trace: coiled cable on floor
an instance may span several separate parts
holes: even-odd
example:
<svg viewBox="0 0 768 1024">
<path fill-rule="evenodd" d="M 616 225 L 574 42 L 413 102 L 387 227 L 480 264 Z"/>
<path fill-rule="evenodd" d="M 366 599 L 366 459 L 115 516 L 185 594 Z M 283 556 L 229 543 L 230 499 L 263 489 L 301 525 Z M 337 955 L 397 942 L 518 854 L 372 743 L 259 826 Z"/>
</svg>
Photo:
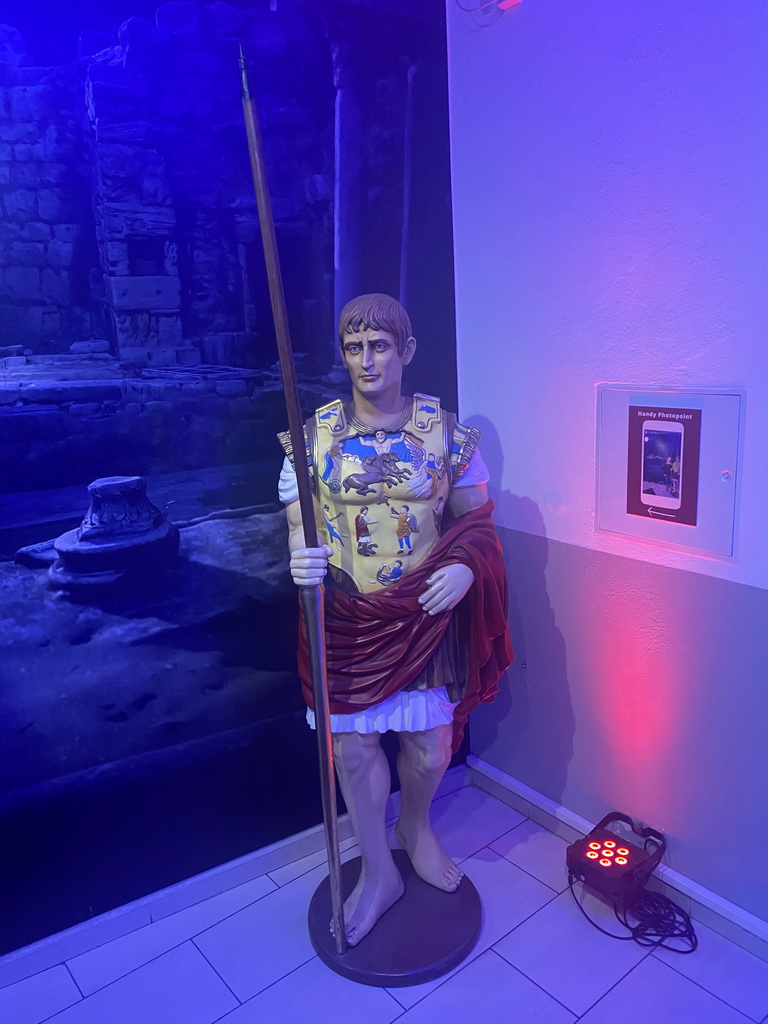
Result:
<svg viewBox="0 0 768 1024">
<path fill-rule="evenodd" d="M 579 901 L 573 886 L 575 876 L 569 872 L 569 887 L 577 906 L 594 927 L 609 937 L 629 941 L 633 940 L 643 946 L 662 948 L 681 953 L 691 953 L 697 949 L 698 941 L 690 917 L 685 910 L 664 895 L 644 890 L 630 903 L 624 905 L 614 904 L 614 912 L 617 919 L 631 934 L 617 935 L 604 929 L 592 919 Z M 670 940 L 677 940 L 689 944 L 688 948 L 668 944 Z"/>
</svg>

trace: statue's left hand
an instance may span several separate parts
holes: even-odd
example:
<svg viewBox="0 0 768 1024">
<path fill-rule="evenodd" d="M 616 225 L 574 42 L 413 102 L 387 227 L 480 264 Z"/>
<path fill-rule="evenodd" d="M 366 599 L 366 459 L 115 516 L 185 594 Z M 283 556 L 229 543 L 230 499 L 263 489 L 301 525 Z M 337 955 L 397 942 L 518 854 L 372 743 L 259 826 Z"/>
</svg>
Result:
<svg viewBox="0 0 768 1024">
<path fill-rule="evenodd" d="M 424 611 L 432 615 L 454 608 L 465 595 L 474 581 L 474 574 L 468 566 L 460 563 L 452 563 L 440 569 L 427 579 L 427 591 L 418 599 Z"/>
</svg>

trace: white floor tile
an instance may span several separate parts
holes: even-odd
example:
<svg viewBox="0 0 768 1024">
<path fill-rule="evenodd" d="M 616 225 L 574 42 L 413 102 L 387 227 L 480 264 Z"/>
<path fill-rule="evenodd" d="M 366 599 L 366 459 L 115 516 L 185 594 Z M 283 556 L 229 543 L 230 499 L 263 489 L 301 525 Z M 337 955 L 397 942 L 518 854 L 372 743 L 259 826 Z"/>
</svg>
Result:
<svg viewBox="0 0 768 1024">
<path fill-rule="evenodd" d="M 67 964 L 84 995 L 89 995 L 164 953 L 245 907 L 257 901 L 276 888 L 275 884 L 265 875 L 208 899 L 70 960 Z"/>
<path fill-rule="evenodd" d="M 747 1024 L 749 1019 L 650 955 L 579 1020 L 581 1024 L 649 1024 L 731 1024 Z"/>
<path fill-rule="evenodd" d="M 487 951 L 457 973 L 426 998 L 399 1018 L 398 1024 L 475 1024 L 509 1024 L 514 1021 L 520 1024 L 570 1024 L 576 1019 L 573 1015 L 491 950 Z"/>
<path fill-rule="evenodd" d="M 37 1024 L 81 999 L 81 994 L 68 971 L 62 964 L 0 990 L 0 1019 L 8 1024 Z"/>
<path fill-rule="evenodd" d="M 486 849 L 462 862 L 462 866 L 477 888 L 481 898 L 483 909 L 483 924 L 478 943 L 470 956 L 474 958 L 487 949 L 513 928 L 556 897 L 552 890 L 490 850 Z M 405 1007 L 409 1008 L 433 991 L 445 981 L 450 974 L 440 979 L 420 985 L 387 990 Z"/>
<path fill-rule="evenodd" d="M 558 892 L 562 892 L 567 886 L 568 881 L 565 857 L 568 844 L 558 836 L 528 819 L 491 844 L 491 849 L 525 870 Z"/>
<path fill-rule="evenodd" d="M 586 920 L 574 902 L 570 891 L 566 890 L 494 946 L 497 952 L 576 1014 L 582 1014 L 642 959 L 649 951 L 632 941 L 621 941 L 603 935 Z M 604 929 L 620 934 L 624 931 L 609 908 L 578 886 L 577 892 L 586 909 Z"/>
<path fill-rule="evenodd" d="M 768 1015 L 768 964 L 700 923 L 693 922 L 698 939 L 698 948 L 693 954 L 683 955 L 666 950 L 659 950 L 654 953 L 660 960 L 759 1023 Z"/>
<path fill-rule="evenodd" d="M 522 814 L 480 790 L 472 787 L 466 787 L 432 802 L 431 819 L 435 832 L 448 853 L 455 859 L 463 859 L 477 852 L 525 820 Z"/>
<path fill-rule="evenodd" d="M 315 958 L 224 1017 L 219 1024 L 304 1024 L 310 1021 L 314 1024 L 387 1024 L 403 1013 L 400 1005 L 383 989 L 354 983 L 343 978 Z"/>
<path fill-rule="evenodd" d="M 48 968 L 62 963 L 70 958 L 97 947 L 150 923 L 151 917 L 149 907 L 145 906 L 127 912 L 122 908 L 68 929 L 23 949 L 11 953 L 0 959 L 0 988 L 36 974 Z"/>
<path fill-rule="evenodd" d="M 307 933 L 307 911 L 312 894 L 326 872 L 324 853 L 313 854 L 119 937 L 89 951 L 87 933 L 61 937 L 72 945 L 41 944 L 31 959 L 10 956 L 0 970 L 0 1020 L 5 1024 L 215 1024 L 354 1024 L 400 1024 L 502 1024 L 571 1024 L 580 1013 L 579 1024 L 746 1024 L 768 1020 L 768 964 L 698 922 L 699 950 L 689 957 L 603 936 L 583 918 L 566 886 L 565 849 L 567 843 L 488 794 L 468 786 L 434 801 L 432 812 L 435 829 L 451 855 L 461 862 L 480 892 L 485 914 L 480 939 L 467 961 L 450 974 L 426 985 L 386 990 L 349 983 L 315 958 Z M 611 908 L 578 886 L 579 897 L 601 926 L 620 935 L 623 931 Z M 92 933 L 112 939 L 114 924 L 107 919 Z M 343 843 L 343 860 L 359 855 L 352 838 Z M 84 1000 L 62 961 L 68 955 L 68 965 L 87 996 Z"/>
<path fill-rule="evenodd" d="M 51 1018 L 47 1024 L 178 1024 L 212 1024 L 237 1005 L 237 1000 L 196 948 L 189 942 L 167 953 Z"/>
<path fill-rule="evenodd" d="M 269 872 L 269 877 L 279 886 L 284 885 L 314 868 L 327 863 L 325 849 L 314 853 Z M 360 855 L 354 836 L 340 841 L 341 863 Z"/>
<path fill-rule="evenodd" d="M 307 922 L 307 913 L 312 894 L 326 873 L 324 867 L 319 867 L 272 892 L 263 899 L 204 932 L 195 939 L 196 944 L 241 1001 L 249 999 L 313 957 L 314 953 L 309 938 Z"/>
</svg>

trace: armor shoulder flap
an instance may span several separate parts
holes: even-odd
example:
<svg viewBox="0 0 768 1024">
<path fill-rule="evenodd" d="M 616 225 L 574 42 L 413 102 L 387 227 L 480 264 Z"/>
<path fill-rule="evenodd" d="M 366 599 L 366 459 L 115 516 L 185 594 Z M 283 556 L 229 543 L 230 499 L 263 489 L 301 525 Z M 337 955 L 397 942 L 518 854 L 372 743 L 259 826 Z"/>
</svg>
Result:
<svg viewBox="0 0 768 1024">
<path fill-rule="evenodd" d="M 451 481 L 454 485 L 465 472 L 477 447 L 481 435 L 477 428 L 466 426 L 457 422 L 454 428 L 450 450 Z"/>
<path fill-rule="evenodd" d="M 290 432 L 286 430 L 278 433 L 277 438 L 285 454 L 295 469 L 295 462 L 293 445 L 291 439 Z M 304 431 L 304 438 L 307 462 L 312 472 L 312 456 L 311 445 L 307 426 L 305 424 Z"/>
<path fill-rule="evenodd" d="M 413 411 L 410 429 L 417 433 L 429 433 L 436 422 L 441 422 L 442 418 L 441 400 L 437 397 L 419 393 L 415 393 L 413 397 Z"/>
<path fill-rule="evenodd" d="M 346 433 L 347 425 L 344 404 L 341 399 L 337 399 L 317 409 L 313 418 L 314 425 L 318 437 L 322 437 L 325 431 L 329 437 L 342 436 Z"/>
</svg>

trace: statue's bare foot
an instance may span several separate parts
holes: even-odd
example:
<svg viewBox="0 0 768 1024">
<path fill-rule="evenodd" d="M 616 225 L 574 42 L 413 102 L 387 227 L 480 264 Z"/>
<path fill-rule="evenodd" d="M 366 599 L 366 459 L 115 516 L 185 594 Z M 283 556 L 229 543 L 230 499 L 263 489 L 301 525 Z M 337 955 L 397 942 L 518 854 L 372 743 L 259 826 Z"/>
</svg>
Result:
<svg viewBox="0 0 768 1024">
<path fill-rule="evenodd" d="M 371 930 L 382 915 L 404 894 L 404 882 L 393 861 L 390 868 L 373 878 L 367 878 L 364 869 L 354 889 L 344 904 L 344 918 L 347 941 L 350 946 L 357 945 Z"/>
<path fill-rule="evenodd" d="M 449 856 L 438 840 L 431 826 L 411 827 L 400 818 L 395 829 L 395 837 L 403 849 L 408 853 L 415 871 L 423 880 L 446 892 L 455 892 L 464 876 L 462 871 Z"/>
</svg>

